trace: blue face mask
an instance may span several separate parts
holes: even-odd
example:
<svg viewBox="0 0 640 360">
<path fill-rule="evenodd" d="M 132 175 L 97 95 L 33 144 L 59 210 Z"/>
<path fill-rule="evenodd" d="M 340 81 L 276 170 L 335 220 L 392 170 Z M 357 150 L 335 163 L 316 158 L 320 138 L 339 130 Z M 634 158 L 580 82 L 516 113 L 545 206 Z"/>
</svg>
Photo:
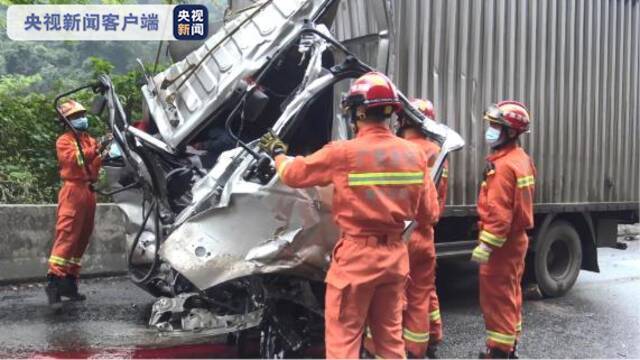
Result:
<svg viewBox="0 0 640 360">
<path fill-rule="evenodd" d="M 87 130 L 88 128 L 88 121 L 87 117 L 84 117 L 83 115 L 83 117 L 72 120 L 70 122 L 73 128 L 77 130 Z"/>
<path fill-rule="evenodd" d="M 485 133 L 485 138 L 486 142 L 490 144 L 494 144 L 500 138 L 501 132 L 500 130 L 492 127 L 488 127 Z"/>
</svg>

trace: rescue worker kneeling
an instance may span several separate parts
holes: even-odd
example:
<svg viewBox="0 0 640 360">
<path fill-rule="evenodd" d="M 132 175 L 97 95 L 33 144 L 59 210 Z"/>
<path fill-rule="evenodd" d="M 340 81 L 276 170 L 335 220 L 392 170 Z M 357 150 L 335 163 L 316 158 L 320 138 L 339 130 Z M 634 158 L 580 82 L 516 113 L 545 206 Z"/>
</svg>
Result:
<svg viewBox="0 0 640 360">
<path fill-rule="evenodd" d="M 85 300 L 85 296 L 78 292 L 78 278 L 81 266 L 81 259 L 88 245 L 89 239 L 93 230 L 96 205 L 95 195 L 91 188 L 91 184 L 97 180 L 101 163 L 100 150 L 96 140 L 87 133 L 88 121 L 85 108 L 75 101 L 71 100 L 62 104 L 59 109 L 63 116 L 67 118 L 78 134 L 80 145 L 79 147 L 72 129 L 68 129 L 56 140 L 56 147 L 59 171 L 63 184 L 58 197 L 57 219 L 55 233 L 55 237 L 49 260 L 49 267 L 47 276 L 48 282 L 46 289 L 49 305 L 56 310 L 62 306 L 61 297 L 67 297 L 73 300 Z"/>
<path fill-rule="evenodd" d="M 261 138 L 261 148 L 275 157 L 277 171 L 283 183 L 293 187 L 301 187 L 334 185 L 333 213 L 342 235 L 335 246 L 326 280 L 327 286 L 325 302 L 325 337 L 327 358 L 359 358 L 365 322 L 369 324 L 375 340 L 376 355 L 385 358 L 401 358 L 405 356 L 402 334 L 402 319 L 403 295 L 409 269 L 407 249 L 401 237 L 406 221 L 417 219 L 423 227 L 434 222 L 438 217 L 437 195 L 434 184 L 426 171 L 427 161 L 422 151 L 414 145 L 395 136 L 389 128 L 390 115 L 402 109 L 395 88 L 383 74 L 373 72 L 363 75 L 352 84 L 343 106 L 348 111 L 356 133 L 356 139 L 329 143 L 311 156 L 290 158 L 285 155 L 287 146 L 271 132 Z"/>
<path fill-rule="evenodd" d="M 484 137 L 491 147 L 491 153 L 487 158 L 487 163 L 477 205 L 479 220 L 479 244 L 473 251 L 472 260 L 480 263 L 479 276 L 480 303 L 485 322 L 487 337 L 487 351 L 480 355 L 485 358 L 517 358 L 515 351 L 522 324 L 522 303 L 521 282 L 528 243 L 527 230 L 534 226 L 533 211 L 534 187 L 536 171 L 532 160 L 520 146 L 518 141 L 519 135 L 529 130 L 530 118 L 527 110 L 523 104 L 515 101 L 503 101 L 490 107 L 485 113 L 484 118 L 489 124 Z"/>
</svg>

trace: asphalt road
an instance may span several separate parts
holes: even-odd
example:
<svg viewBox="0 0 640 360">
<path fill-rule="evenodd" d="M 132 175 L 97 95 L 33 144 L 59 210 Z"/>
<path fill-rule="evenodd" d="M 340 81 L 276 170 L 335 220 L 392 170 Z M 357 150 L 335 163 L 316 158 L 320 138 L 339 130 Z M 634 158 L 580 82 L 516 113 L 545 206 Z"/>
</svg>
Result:
<svg viewBox="0 0 640 360">
<path fill-rule="evenodd" d="M 123 277 L 85 280 L 81 287 L 89 298 L 86 302 L 65 304 L 66 312 L 62 315 L 51 315 L 46 305 L 42 284 L 0 287 L 0 357 L 157 357 L 178 356 L 197 357 L 202 356 L 229 357 L 235 354 L 223 346 L 203 348 L 183 346 L 179 352 L 170 354 L 160 350 L 145 353 L 140 351 L 182 343 L 185 339 L 161 336 L 155 330 L 146 328 L 149 306 L 154 300 Z M 520 347 L 520 357 L 545 358 L 640 358 L 640 240 L 629 241 L 627 251 L 599 249 L 600 274 L 581 272 L 574 289 L 563 298 L 526 301 L 524 307 L 524 332 Z M 483 347 L 483 325 L 477 300 L 477 279 L 474 268 L 465 264 L 443 264 L 439 271 L 439 290 L 441 294 L 445 341 L 439 351 L 439 357 L 474 358 Z M 219 343 L 220 339 L 207 339 L 207 343 Z M 203 342 L 202 338 L 191 342 Z"/>
<path fill-rule="evenodd" d="M 628 250 L 599 249 L 600 274 L 582 271 L 573 289 L 562 298 L 525 301 L 523 308 L 523 334 L 519 346 L 519 357 L 536 358 L 640 358 L 640 253 L 640 240 L 627 242 Z M 477 358 L 479 352 L 484 346 L 484 329 L 477 298 L 477 276 L 468 276 L 466 283 L 462 274 L 451 271 L 453 278 L 443 274 L 445 284 L 440 284 L 445 341 L 439 350 L 439 356 L 457 358 Z"/>
</svg>

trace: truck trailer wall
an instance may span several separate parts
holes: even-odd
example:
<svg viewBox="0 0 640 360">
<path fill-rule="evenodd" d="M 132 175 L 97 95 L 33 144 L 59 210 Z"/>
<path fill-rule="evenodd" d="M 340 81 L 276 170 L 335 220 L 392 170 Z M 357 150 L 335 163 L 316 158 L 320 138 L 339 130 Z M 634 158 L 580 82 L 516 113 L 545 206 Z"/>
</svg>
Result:
<svg viewBox="0 0 640 360">
<path fill-rule="evenodd" d="M 387 2 L 392 9 L 394 49 L 391 77 L 408 96 L 431 98 L 436 106 L 437 119 L 458 130 L 468 145 L 451 157 L 449 205 L 470 205 L 475 203 L 487 150 L 483 138 L 485 126 L 481 117 L 486 106 L 502 99 L 518 99 L 528 105 L 532 116 L 532 132 L 523 136 L 523 145 L 534 158 L 538 171 L 536 186 L 536 203 L 638 202 L 640 195 L 640 126 L 640 0 L 404 0 Z M 347 39 L 377 31 L 371 3 L 377 0 L 342 0 L 333 29 L 340 39 Z M 367 59 L 374 55 L 364 54 Z"/>
</svg>

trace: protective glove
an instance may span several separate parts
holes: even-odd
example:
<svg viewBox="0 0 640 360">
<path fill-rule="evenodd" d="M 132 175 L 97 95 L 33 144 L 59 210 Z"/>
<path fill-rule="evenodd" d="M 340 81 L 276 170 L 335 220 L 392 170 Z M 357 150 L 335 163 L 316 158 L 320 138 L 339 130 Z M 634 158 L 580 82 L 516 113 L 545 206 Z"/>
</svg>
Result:
<svg viewBox="0 0 640 360">
<path fill-rule="evenodd" d="M 107 134 L 98 138 L 98 146 L 96 150 L 97 155 L 103 158 L 104 158 L 105 153 L 107 152 L 108 146 L 113 140 L 113 136 L 112 134 Z"/>
<path fill-rule="evenodd" d="M 273 157 L 282 154 L 286 154 L 288 147 L 278 136 L 271 131 L 269 131 L 262 136 L 260 140 L 259 147 L 268 154 Z"/>
<path fill-rule="evenodd" d="M 101 159 L 106 159 L 109 154 L 109 148 L 102 148 L 98 155 Z"/>
<path fill-rule="evenodd" d="M 489 258 L 493 249 L 489 246 L 483 242 L 480 242 L 478 246 L 473 250 L 471 260 L 479 264 L 486 264 L 489 260 Z"/>
<path fill-rule="evenodd" d="M 108 145 L 113 141 L 113 135 L 111 134 L 107 134 L 98 138 L 98 142 L 101 149 L 105 148 Z"/>
</svg>

